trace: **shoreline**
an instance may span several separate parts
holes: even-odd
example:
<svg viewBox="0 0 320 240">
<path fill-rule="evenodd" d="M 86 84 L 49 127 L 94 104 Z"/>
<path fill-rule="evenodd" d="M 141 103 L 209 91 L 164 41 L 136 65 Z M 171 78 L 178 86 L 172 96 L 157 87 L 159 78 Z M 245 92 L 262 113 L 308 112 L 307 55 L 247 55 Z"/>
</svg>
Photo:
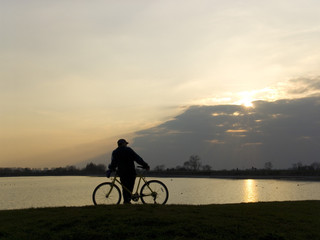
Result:
<svg viewBox="0 0 320 240">
<path fill-rule="evenodd" d="M 149 177 L 155 177 L 168 178 L 172 177 L 177 178 L 210 178 L 221 179 L 242 180 L 248 179 L 267 180 L 283 180 L 302 181 L 320 181 L 320 176 L 301 176 L 293 175 L 289 176 L 283 175 L 282 176 L 276 175 L 261 176 L 253 175 L 209 175 L 180 174 L 147 174 L 144 176 Z"/>
<path fill-rule="evenodd" d="M 284 175 L 267 175 L 269 176 L 261 175 L 262 176 L 254 175 L 219 175 L 201 174 L 197 175 L 197 174 L 176 173 L 168 174 L 163 174 L 147 173 L 143 176 L 150 178 L 148 177 L 170 178 L 206 178 L 219 179 L 242 180 L 248 179 L 261 180 L 276 180 L 299 181 L 316 181 L 316 182 L 320 181 L 320 176 L 314 176 Z M 87 177 L 105 177 L 105 175 L 15 175 L 11 176 L 0 176 L 0 180 L 1 178 L 20 177 L 82 177 L 80 176 Z"/>
</svg>

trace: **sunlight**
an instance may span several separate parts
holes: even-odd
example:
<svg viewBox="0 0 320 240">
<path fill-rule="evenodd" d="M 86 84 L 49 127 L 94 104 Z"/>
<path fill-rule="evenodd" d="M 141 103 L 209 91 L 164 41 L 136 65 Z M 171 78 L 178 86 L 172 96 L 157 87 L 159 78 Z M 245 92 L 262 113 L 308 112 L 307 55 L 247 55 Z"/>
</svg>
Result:
<svg viewBox="0 0 320 240">
<path fill-rule="evenodd" d="M 253 91 L 249 92 L 250 91 L 247 91 L 239 93 L 240 99 L 237 103 L 237 104 L 242 105 L 245 107 L 253 107 L 253 103 L 251 103 L 255 100 L 254 99 L 253 97 L 255 93 Z"/>
<path fill-rule="evenodd" d="M 254 106 L 253 102 L 258 100 L 267 101 L 274 101 L 281 98 L 286 97 L 288 97 L 283 95 L 284 90 L 283 90 L 285 86 L 289 87 L 287 86 L 289 85 L 277 85 L 279 86 L 272 87 L 268 87 L 260 89 L 244 91 L 240 92 L 226 92 L 219 96 L 215 95 L 214 97 L 210 97 L 198 100 L 193 104 L 197 104 L 204 105 L 231 104 L 242 105 L 243 107 L 250 108 L 254 107 Z"/>
<path fill-rule="evenodd" d="M 242 105 L 246 107 L 253 107 L 252 101 L 250 100 L 245 99 L 244 101 L 243 99 L 243 104 Z"/>
</svg>

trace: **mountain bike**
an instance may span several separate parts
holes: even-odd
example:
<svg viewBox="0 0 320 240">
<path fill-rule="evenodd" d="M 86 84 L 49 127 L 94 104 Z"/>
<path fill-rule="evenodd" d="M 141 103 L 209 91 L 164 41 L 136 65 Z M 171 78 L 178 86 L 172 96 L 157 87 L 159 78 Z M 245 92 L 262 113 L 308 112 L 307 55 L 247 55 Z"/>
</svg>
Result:
<svg viewBox="0 0 320 240">
<path fill-rule="evenodd" d="M 113 178 L 112 176 L 111 182 L 104 182 L 98 185 L 93 191 L 92 198 L 94 205 L 119 204 L 121 200 L 121 192 L 119 187 L 117 184 L 121 185 L 123 189 L 131 194 L 131 201 L 138 202 L 140 198 L 143 204 L 166 204 L 167 200 L 168 200 L 169 194 L 168 190 L 165 184 L 158 180 L 153 180 L 147 181 L 145 177 L 144 177 L 142 173 L 137 173 L 138 182 L 136 188 L 136 190 L 132 192 L 122 184 L 117 173 L 116 172 Z M 142 186 L 140 190 L 140 185 Z"/>
</svg>

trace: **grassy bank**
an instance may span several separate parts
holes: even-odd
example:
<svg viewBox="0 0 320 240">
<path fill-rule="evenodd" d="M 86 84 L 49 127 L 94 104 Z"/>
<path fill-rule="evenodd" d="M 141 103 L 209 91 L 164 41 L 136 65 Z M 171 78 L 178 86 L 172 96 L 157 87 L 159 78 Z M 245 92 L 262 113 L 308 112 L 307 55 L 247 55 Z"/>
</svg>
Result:
<svg viewBox="0 0 320 240">
<path fill-rule="evenodd" d="M 129 239 L 137 240 L 150 239 L 202 239 L 240 239 L 277 240 L 320 239 L 320 201 L 302 201 L 300 202 L 278 202 L 195 206 L 187 205 L 168 205 L 164 206 L 142 205 L 121 205 L 115 206 L 50 208 L 0 211 L 0 239 L 4 240 L 15 239 L 19 240 L 30 239 L 48 240 L 59 239 L 89 240 L 112 239 L 118 240 Z"/>
</svg>

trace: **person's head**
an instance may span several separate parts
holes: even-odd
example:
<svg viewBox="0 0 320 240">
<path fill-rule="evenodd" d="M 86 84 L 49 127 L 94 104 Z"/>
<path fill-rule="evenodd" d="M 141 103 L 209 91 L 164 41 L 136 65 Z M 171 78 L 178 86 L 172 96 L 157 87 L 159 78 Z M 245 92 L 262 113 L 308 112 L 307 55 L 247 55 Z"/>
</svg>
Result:
<svg viewBox="0 0 320 240">
<path fill-rule="evenodd" d="M 117 143 L 119 147 L 124 146 L 125 146 L 129 143 L 124 139 L 119 139 L 117 142 Z"/>
</svg>

